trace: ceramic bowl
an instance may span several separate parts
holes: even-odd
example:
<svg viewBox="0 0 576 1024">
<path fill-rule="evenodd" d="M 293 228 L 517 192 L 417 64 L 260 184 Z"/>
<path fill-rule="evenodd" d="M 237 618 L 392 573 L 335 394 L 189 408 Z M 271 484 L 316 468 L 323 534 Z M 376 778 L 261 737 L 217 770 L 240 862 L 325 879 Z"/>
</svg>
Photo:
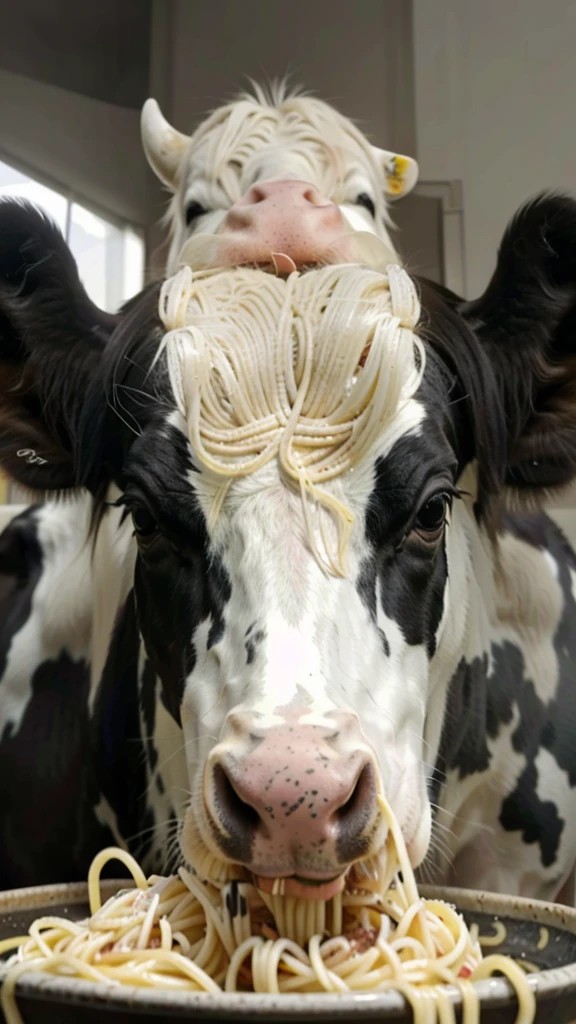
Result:
<svg viewBox="0 0 576 1024">
<path fill-rule="evenodd" d="M 272 1022 L 336 1022 L 340 1024 L 357 1024 L 362 1021 L 410 1022 L 413 1014 L 398 993 L 269 995 L 251 994 L 177 994 L 126 987 L 111 988 L 75 979 L 31 973 L 23 976 L 17 984 L 18 1005 L 26 1024 L 142 1024 L 161 1024 L 173 1020 L 195 1020 L 229 1022 L 265 1021 Z M 468 923 L 478 922 L 481 934 L 488 934 L 496 918 L 506 924 L 507 940 L 497 951 L 528 959 L 541 969 L 528 978 L 537 995 L 537 1022 L 564 1024 L 576 1021 L 576 910 L 552 904 L 473 891 L 421 888 L 422 895 L 433 895 L 457 905 Z M 35 918 L 46 913 L 78 920 L 88 915 L 86 884 L 70 884 L 0 892 L 0 939 L 24 933 Z M 517 1003 L 510 985 L 503 977 L 499 977 L 476 984 L 482 1007 L 481 1020 L 495 1024 L 512 1024 L 516 1019 Z M 104 899 L 127 882 L 102 882 Z M 548 930 L 548 942 L 540 949 L 543 926 Z M 460 1001 L 455 989 L 453 995 L 457 1009 Z"/>
</svg>

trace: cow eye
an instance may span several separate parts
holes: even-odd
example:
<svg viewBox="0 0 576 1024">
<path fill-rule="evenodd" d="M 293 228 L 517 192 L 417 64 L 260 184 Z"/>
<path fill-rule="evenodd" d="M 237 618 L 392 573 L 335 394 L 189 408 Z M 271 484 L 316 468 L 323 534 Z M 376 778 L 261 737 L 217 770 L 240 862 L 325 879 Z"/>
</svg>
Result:
<svg viewBox="0 0 576 1024">
<path fill-rule="evenodd" d="M 375 204 L 369 194 L 365 193 L 360 193 L 356 199 L 356 204 L 363 207 L 368 210 L 372 217 L 375 218 L 376 212 Z"/>
<path fill-rule="evenodd" d="M 429 498 L 421 507 L 418 512 L 414 525 L 415 532 L 424 540 L 430 542 L 436 541 L 440 537 L 446 521 L 446 514 L 450 499 L 446 493 L 438 493 Z"/>
<path fill-rule="evenodd" d="M 149 539 L 153 537 L 159 530 L 157 522 L 149 511 L 143 506 L 138 506 L 132 509 L 132 519 L 136 535 L 142 538 Z"/>
<path fill-rule="evenodd" d="M 186 224 L 189 226 L 196 220 L 208 212 L 198 201 L 194 200 L 187 204 L 185 214 Z"/>
</svg>

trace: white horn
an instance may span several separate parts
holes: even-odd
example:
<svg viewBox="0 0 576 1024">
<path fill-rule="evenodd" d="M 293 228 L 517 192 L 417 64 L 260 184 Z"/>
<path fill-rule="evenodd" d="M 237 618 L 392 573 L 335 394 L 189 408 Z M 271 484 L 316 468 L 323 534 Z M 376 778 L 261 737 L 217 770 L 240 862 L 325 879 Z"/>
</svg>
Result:
<svg viewBox="0 0 576 1024">
<path fill-rule="evenodd" d="M 152 169 L 162 182 L 174 192 L 176 185 L 177 175 L 184 150 L 189 141 L 189 137 L 179 132 L 170 125 L 163 116 L 156 100 L 149 98 L 143 106 L 141 116 L 141 134 L 143 146 L 147 159 Z"/>
</svg>

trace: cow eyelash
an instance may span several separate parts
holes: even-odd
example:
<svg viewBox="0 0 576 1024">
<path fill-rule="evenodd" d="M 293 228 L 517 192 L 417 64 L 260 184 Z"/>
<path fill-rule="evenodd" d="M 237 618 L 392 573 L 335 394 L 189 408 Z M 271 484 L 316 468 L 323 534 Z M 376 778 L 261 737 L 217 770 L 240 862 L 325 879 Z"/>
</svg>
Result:
<svg viewBox="0 0 576 1024">
<path fill-rule="evenodd" d="M 376 216 L 376 209 L 375 204 L 373 200 L 368 193 L 363 192 L 357 196 L 355 201 L 356 205 L 364 207 L 371 215 L 374 219 Z"/>
<path fill-rule="evenodd" d="M 124 494 L 114 501 L 104 501 L 104 507 L 110 509 L 119 508 L 123 509 L 120 521 L 121 526 L 130 514 L 130 509 L 127 496 Z"/>
<path fill-rule="evenodd" d="M 130 515 L 132 516 L 134 527 L 134 535 L 145 538 L 153 536 L 159 532 L 159 527 L 156 519 L 143 502 L 139 501 L 129 495 L 124 494 L 115 501 L 106 503 L 107 507 L 122 508 L 122 513 L 120 521 L 122 525 Z M 139 528 L 137 519 L 138 513 L 142 513 L 150 519 L 146 525 L 142 520 Z"/>
<path fill-rule="evenodd" d="M 416 533 L 425 544 L 427 543 L 431 547 L 441 535 L 446 523 L 446 517 L 444 516 L 443 522 L 437 526 L 436 531 L 430 531 L 431 538 L 427 539 L 418 533 L 417 522 L 420 511 L 437 498 L 441 497 L 445 499 L 445 512 L 451 507 L 453 499 L 460 500 L 470 493 L 452 485 L 445 485 L 442 489 L 432 492 L 419 503 L 418 510 L 405 534 L 395 548 L 396 553 L 400 553 L 404 548 L 407 541 L 412 534 Z"/>
<path fill-rule="evenodd" d="M 150 550 L 164 550 L 168 548 L 180 558 L 186 559 L 193 548 L 188 545 L 177 542 L 159 523 L 154 513 L 150 511 L 144 499 L 132 494 L 123 494 L 115 502 L 105 502 L 106 506 L 112 508 L 122 508 L 121 525 L 131 516 L 134 528 L 132 535 L 138 542 L 141 552 L 146 552 Z M 146 519 L 138 521 L 138 513 L 143 513 Z"/>
<path fill-rule="evenodd" d="M 206 208 L 199 202 L 195 200 L 191 200 L 186 206 L 185 211 L 185 218 L 187 226 L 189 226 L 196 220 L 208 212 Z"/>
</svg>

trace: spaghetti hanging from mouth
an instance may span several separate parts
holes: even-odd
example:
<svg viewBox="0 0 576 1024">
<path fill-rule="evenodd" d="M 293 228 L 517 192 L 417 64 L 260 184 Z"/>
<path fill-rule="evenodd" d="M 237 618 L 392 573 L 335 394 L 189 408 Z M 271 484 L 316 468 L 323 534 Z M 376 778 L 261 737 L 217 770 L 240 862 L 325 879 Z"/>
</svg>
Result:
<svg viewBox="0 0 576 1024">
<path fill-rule="evenodd" d="M 97 856 L 89 872 L 90 919 L 79 922 L 45 916 L 31 925 L 29 936 L 0 943 L 0 953 L 19 944 L 19 951 L 10 959 L 0 1001 L 8 1024 L 23 1024 L 15 1000 L 15 986 L 22 973 L 39 971 L 109 984 L 176 991 L 284 993 L 400 992 L 412 1007 L 414 1024 L 455 1024 L 455 1011 L 448 986 L 462 995 L 462 1024 L 479 1024 L 480 1004 L 473 982 L 500 972 L 510 980 L 520 1003 L 516 1024 L 531 1024 L 535 1014 L 535 997 L 523 969 L 512 958 L 496 953 L 484 958 L 476 930 L 469 930 L 456 908 L 440 900 L 420 898 L 399 826 L 386 800 L 380 796 L 381 811 L 390 828 L 386 849 L 371 868 L 349 874 L 346 890 L 328 902 L 264 894 L 245 881 L 232 881 L 216 887 L 183 868 L 173 878 L 145 877 L 135 860 L 122 850 L 108 849 Z M 122 891 L 101 906 L 99 879 L 104 865 L 116 857 L 131 871 L 137 888 Z"/>
</svg>

